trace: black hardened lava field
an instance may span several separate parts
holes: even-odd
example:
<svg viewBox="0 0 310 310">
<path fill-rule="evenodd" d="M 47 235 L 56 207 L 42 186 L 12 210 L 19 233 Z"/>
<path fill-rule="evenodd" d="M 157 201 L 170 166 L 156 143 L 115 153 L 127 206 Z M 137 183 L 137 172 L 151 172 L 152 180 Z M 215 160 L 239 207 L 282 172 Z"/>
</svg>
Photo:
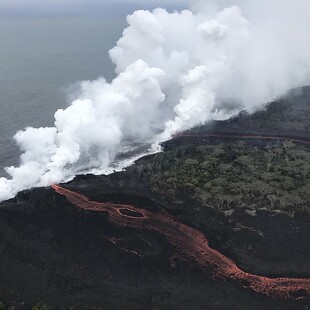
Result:
<svg viewBox="0 0 310 310">
<path fill-rule="evenodd" d="M 244 113 L 228 121 L 212 123 L 180 134 L 163 144 L 164 152 L 142 158 L 125 171 L 106 176 L 79 176 L 69 183 L 34 189 L 19 193 L 16 198 L 0 203 L 0 309 L 42 309 L 190 309 L 239 309 L 258 310 L 265 309 L 310 310 L 310 89 L 306 87 L 303 92 L 272 103 L 264 110 L 251 115 Z"/>
</svg>

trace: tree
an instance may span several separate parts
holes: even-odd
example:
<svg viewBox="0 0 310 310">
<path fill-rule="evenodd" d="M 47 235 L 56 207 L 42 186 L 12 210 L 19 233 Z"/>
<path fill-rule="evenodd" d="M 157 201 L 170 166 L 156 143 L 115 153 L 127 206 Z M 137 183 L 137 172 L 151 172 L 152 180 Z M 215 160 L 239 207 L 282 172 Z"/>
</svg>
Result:
<svg viewBox="0 0 310 310">
<path fill-rule="evenodd" d="M 33 310 L 51 310 L 51 307 L 50 307 L 45 304 L 41 302 L 37 303 L 32 309 Z"/>
<path fill-rule="evenodd" d="M 6 305 L 2 302 L 0 302 L 0 310 L 7 310 L 8 309 Z"/>
</svg>

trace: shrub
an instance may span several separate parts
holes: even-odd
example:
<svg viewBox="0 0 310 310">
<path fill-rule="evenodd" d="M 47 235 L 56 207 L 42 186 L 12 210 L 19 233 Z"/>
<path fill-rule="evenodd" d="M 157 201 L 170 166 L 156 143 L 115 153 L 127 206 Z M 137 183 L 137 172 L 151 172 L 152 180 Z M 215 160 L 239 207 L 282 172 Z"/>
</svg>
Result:
<svg viewBox="0 0 310 310">
<path fill-rule="evenodd" d="M 34 306 L 33 306 L 32 310 L 51 310 L 51 309 L 50 307 L 46 305 L 41 302 L 38 303 Z"/>
<path fill-rule="evenodd" d="M 0 302 L 0 310 L 7 310 L 7 306 L 2 302 Z"/>
</svg>

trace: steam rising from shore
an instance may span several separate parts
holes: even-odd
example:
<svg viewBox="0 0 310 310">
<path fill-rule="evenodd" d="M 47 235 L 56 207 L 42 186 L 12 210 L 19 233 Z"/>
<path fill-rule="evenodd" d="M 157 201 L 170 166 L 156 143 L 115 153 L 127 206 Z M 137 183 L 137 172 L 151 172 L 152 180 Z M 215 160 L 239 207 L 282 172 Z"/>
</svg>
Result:
<svg viewBox="0 0 310 310">
<path fill-rule="evenodd" d="M 117 77 L 109 84 L 102 77 L 95 81 L 82 82 L 79 97 L 66 110 L 58 110 L 55 114 L 55 128 L 27 128 L 14 136 L 22 152 L 20 166 L 5 169 L 12 178 L 0 178 L 0 201 L 12 197 L 21 190 L 37 186 L 45 186 L 72 178 L 76 173 L 94 168 L 103 173 L 112 166 L 117 155 L 133 144 L 154 144 L 168 139 L 175 133 L 215 119 L 226 119 L 242 110 L 254 111 L 264 103 L 284 94 L 292 88 L 310 84 L 310 43 L 308 31 L 310 27 L 310 2 L 306 0 L 246 0 L 199 1 L 191 1 L 189 10 L 170 13 L 163 9 L 157 9 L 153 11 L 137 11 L 128 17 L 128 25 L 121 38 L 110 52 L 110 57 L 116 67 Z"/>
</svg>

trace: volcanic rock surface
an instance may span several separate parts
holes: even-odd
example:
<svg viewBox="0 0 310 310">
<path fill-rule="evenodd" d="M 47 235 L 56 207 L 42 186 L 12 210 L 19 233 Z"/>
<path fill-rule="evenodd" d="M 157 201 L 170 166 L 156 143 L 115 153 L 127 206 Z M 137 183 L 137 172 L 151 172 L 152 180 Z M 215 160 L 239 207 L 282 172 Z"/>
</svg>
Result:
<svg viewBox="0 0 310 310">
<path fill-rule="evenodd" d="M 17 309 L 29 309 L 40 300 L 56 309 L 282 309 L 310 309 L 310 220 L 309 211 L 288 213 L 264 210 L 250 210 L 244 207 L 237 207 L 227 212 L 220 212 L 211 206 L 204 206 L 184 193 L 172 198 L 164 193 L 154 192 L 147 179 L 135 177 L 125 171 L 107 176 L 79 176 L 71 182 L 49 188 L 39 188 L 19 193 L 15 198 L 0 204 L 0 300 Z M 271 104 L 267 110 L 251 115 L 243 114 L 227 122 L 218 122 L 189 131 L 164 144 L 166 151 L 181 145 L 199 145 L 209 143 L 225 143 L 232 140 L 239 140 L 255 145 L 263 142 L 268 138 L 274 140 L 289 139 L 307 146 L 310 139 L 310 91 L 308 87 L 304 91 L 277 102 Z"/>
</svg>

